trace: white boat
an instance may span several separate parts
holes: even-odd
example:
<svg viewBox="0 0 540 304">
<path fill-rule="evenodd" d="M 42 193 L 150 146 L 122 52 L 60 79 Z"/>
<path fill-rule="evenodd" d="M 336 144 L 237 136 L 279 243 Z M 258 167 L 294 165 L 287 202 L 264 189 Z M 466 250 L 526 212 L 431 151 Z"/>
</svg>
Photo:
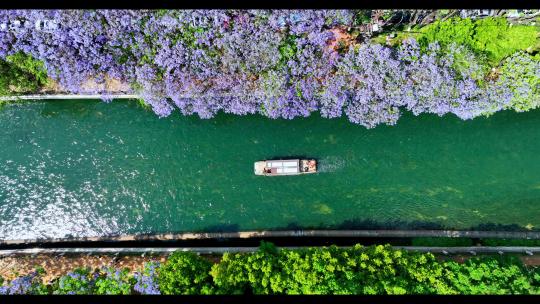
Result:
<svg viewBox="0 0 540 304">
<path fill-rule="evenodd" d="M 317 171 L 317 165 L 316 160 L 312 159 L 290 159 L 286 160 L 268 160 L 258 161 L 254 163 L 254 171 L 256 175 L 272 176 L 289 175 L 294 175 L 316 173 Z"/>
</svg>

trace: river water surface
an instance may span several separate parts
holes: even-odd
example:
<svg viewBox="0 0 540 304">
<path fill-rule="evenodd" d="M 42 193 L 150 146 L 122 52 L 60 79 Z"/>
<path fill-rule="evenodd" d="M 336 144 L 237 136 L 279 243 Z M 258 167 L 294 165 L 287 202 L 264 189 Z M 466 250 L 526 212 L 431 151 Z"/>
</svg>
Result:
<svg viewBox="0 0 540 304">
<path fill-rule="evenodd" d="M 463 121 L 451 115 L 444 116 L 404 114 L 396 126 L 382 126 L 369 130 L 342 119 L 322 119 L 318 115 L 291 120 L 273 120 L 258 116 L 237 116 L 221 114 L 209 121 L 177 114 L 161 119 L 132 101 L 116 101 L 109 104 L 98 101 L 37 101 L 4 105 L 0 112 L 0 239 L 9 239 L 173 232 L 293 228 L 438 228 L 474 229 L 526 227 L 533 230 L 540 226 L 540 111 L 521 113 L 507 111 L 485 118 Z M 262 177 L 253 175 L 253 162 L 263 158 L 302 156 L 318 158 L 320 173 L 306 176 Z"/>
</svg>

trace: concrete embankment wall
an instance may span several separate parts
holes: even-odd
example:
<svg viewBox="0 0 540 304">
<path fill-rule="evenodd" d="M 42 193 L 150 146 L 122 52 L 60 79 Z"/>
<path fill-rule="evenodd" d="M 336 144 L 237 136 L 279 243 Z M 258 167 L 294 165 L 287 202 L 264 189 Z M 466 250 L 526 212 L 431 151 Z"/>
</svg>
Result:
<svg viewBox="0 0 540 304">
<path fill-rule="evenodd" d="M 453 230 L 286 230 L 284 231 L 252 231 L 230 232 L 194 232 L 162 234 L 142 235 L 126 235 L 95 237 L 84 237 L 62 238 L 6 240 L 0 240 L 0 245 L 37 244 L 63 243 L 78 242 L 109 242 L 166 241 L 228 239 L 270 238 L 297 238 L 306 237 L 329 238 L 351 237 L 374 238 L 397 238 L 420 237 L 440 237 L 463 238 L 497 238 L 520 239 L 540 239 L 540 232 L 536 231 L 526 231 L 522 232 L 514 231 L 475 231 Z"/>
</svg>

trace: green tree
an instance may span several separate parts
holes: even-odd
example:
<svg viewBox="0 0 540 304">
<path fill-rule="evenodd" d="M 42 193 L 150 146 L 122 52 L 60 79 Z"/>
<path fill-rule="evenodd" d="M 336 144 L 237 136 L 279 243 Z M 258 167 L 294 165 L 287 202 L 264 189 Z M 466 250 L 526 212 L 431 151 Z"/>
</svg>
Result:
<svg viewBox="0 0 540 304">
<path fill-rule="evenodd" d="M 16 93 L 29 93 L 37 91 L 42 87 L 47 84 L 48 78 L 43 62 L 35 59 L 29 55 L 20 52 L 13 55 L 7 56 L 5 60 L 0 60 L 0 95 L 6 95 Z"/>
<path fill-rule="evenodd" d="M 60 277 L 53 286 L 53 294 L 64 295 L 68 294 L 73 295 L 85 295 L 94 293 L 94 275 L 89 268 L 78 268 L 65 275 Z"/>
<path fill-rule="evenodd" d="M 490 257 L 476 258 L 468 259 L 465 263 L 461 264 L 453 262 L 445 262 L 445 277 L 448 283 L 461 294 L 479 295 L 480 294 L 528 294 L 532 291 L 531 279 L 520 261 L 516 259 L 512 259 L 508 261 L 502 261 L 496 258 Z"/>
<path fill-rule="evenodd" d="M 192 252 L 174 252 L 168 259 L 157 271 L 158 275 L 158 282 L 162 294 L 184 294 L 188 295 L 199 294 L 207 294 L 212 293 L 211 283 L 212 279 L 209 273 L 211 268 L 212 263 Z"/>
</svg>

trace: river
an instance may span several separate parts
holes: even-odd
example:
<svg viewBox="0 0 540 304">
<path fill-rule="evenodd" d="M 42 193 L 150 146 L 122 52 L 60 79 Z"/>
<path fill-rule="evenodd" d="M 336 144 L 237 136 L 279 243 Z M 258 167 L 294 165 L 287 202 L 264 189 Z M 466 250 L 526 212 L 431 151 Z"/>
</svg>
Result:
<svg viewBox="0 0 540 304">
<path fill-rule="evenodd" d="M 504 111 L 487 118 L 462 121 L 451 115 L 444 116 L 404 114 L 396 126 L 382 126 L 369 130 L 342 119 L 322 119 L 318 115 L 290 120 L 273 120 L 256 115 L 240 116 L 221 114 L 210 120 L 181 116 L 178 112 L 163 120 L 133 101 L 115 101 L 109 104 L 94 100 L 61 100 L 13 103 L 2 106 L 0 113 L 0 239 L 17 239 L 197 231 L 222 231 L 294 228 L 404 228 L 507 229 L 522 228 L 535 229 L 540 227 L 540 110 L 523 113 Z M 265 177 L 253 175 L 253 161 L 290 155 L 318 158 L 320 173 L 302 176 Z"/>
</svg>

